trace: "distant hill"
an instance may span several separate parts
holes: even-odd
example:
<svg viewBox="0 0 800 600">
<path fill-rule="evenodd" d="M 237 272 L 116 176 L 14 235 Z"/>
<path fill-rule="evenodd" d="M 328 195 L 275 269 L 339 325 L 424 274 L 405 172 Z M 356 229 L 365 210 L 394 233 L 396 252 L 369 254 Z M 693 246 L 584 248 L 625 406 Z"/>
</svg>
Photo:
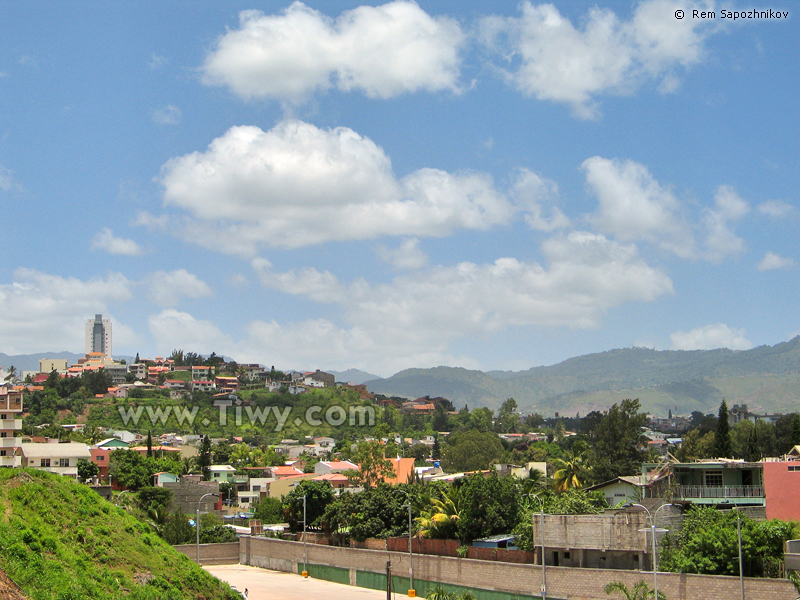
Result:
<svg viewBox="0 0 800 600">
<path fill-rule="evenodd" d="M 90 598 L 96 600 L 127 598 L 134 600 L 161 598 L 181 599 L 232 600 L 236 597 L 229 587 L 203 570 L 163 541 L 146 525 L 98 496 L 93 490 L 68 478 L 40 471 L 16 469 L 0 469 L 0 539 L 2 543 L 0 567 L 30 598 Z"/>
<path fill-rule="evenodd" d="M 362 384 L 368 381 L 379 379 L 379 376 L 356 369 L 349 369 L 345 371 L 326 371 L 329 373 L 335 375 L 336 381 L 356 384 Z"/>
<path fill-rule="evenodd" d="M 69 364 L 77 363 L 78 359 L 82 358 L 86 355 L 64 351 L 59 352 L 49 352 L 21 355 L 7 355 L 0 352 L 0 365 L 4 370 L 13 365 L 20 373 L 24 371 L 39 371 L 39 361 L 41 358 L 56 359 L 67 359 Z"/>
<path fill-rule="evenodd" d="M 592 410 L 602 410 L 627 397 L 639 397 L 645 410 L 664 416 L 670 408 L 676 414 L 687 414 L 693 410 L 715 411 L 724 396 L 730 404 L 745 402 L 752 409 L 790 413 L 800 408 L 800 336 L 788 342 L 741 351 L 723 349 L 703 351 L 660 351 L 644 348 L 620 349 L 573 358 L 552 366 L 534 368 L 520 372 L 500 371 L 485 372 L 449 367 L 404 370 L 391 377 L 367 382 L 369 391 L 390 395 L 417 397 L 426 395 L 446 397 L 459 406 L 465 403 L 472 407 L 487 406 L 495 410 L 509 397 L 515 398 L 523 411 L 537 411 L 547 416 L 558 412 L 563 415 L 585 414 Z"/>
</svg>

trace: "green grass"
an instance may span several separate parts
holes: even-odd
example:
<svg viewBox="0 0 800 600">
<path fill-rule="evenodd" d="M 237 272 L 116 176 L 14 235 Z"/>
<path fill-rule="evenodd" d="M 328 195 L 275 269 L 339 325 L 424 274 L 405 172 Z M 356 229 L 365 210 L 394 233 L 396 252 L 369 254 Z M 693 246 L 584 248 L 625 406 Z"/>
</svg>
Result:
<svg viewBox="0 0 800 600">
<path fill-rule="evenodd" d="M 229 587 L 204 571 L 153 533 L 148 526 L 101 498 L 89 488 L 62 476 L 29 469 L 0 469 L 0 566 L 34 600 L 66 600 L 90 598 L 98 600 L 125 598 L 132 600 L 215 599 L 224 600 L 237 598 Z"/>
</svg>

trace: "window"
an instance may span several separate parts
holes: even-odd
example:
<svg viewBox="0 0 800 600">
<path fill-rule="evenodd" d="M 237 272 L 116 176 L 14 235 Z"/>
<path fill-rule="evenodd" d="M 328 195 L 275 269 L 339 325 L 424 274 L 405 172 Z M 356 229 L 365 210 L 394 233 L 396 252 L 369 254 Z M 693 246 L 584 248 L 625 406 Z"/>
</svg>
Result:
<svg viewBox="0 0 800 600">
<path fill-rule="evenodd" d="M 721 470 L 719 471 L 705 471 L 705 487 L 723 487 L 723 475 Z"/>
<path fill-rule="evenodd" d="M 70 463 L 69 458 L 60 458 L 59 461 L 59 467 L 69 467 Z"/>
<path fill-rule="evenodd" d="M 800 465 L 792 465 L 788 467 L 788 471 L 793 472 L 795 472 L 800 471 Z"/>
<path fill-rule="evenodd" d="M 0 431 L 0 438 L 5 438 L 7 437 L 7 433 L 6 431 L 2 431 L 1 433 Z"/>
<path fill-rule="evenodd" d="M 8 456 L 7 455 L 7 451 L 5 450 L 0 450 L 0 457 Z"/>
<path fill-rule="evenodd" d="M 97 461 L 103 461 L 105 457 L 102 455 L 98 455 L 96 458 Z"/>
<path fill-rule="evenodd" d="M 41 459 L 40 464 L 41 467 L 50 467 L 50 458 L 44 459 L 45 458 Z"/>
<path fill-rule="evenodd" d="M 259 492 L 261 488 L 261 486 L 259 485 L 253 485 L 252 487 L 252 491 L 255 492 Z"/>
</svg>

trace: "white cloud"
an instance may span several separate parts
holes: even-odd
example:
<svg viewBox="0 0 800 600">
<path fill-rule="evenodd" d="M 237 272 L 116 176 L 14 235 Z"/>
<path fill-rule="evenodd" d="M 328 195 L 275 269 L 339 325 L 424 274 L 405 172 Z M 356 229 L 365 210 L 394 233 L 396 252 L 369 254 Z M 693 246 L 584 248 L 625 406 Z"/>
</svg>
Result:
<svg viewBox="0 0 800 600">
<path fill-rule="evenodd" d="M 154 51 L 151 55 L 151 59 L 148 64 L 151 69 L 156 69 L 160 68 L 164 66 L 169 62 L 167 58 L 163 56 L 157 55 Z"/>
<path fill-rule="evenodd" d="M 746 350 L 752 348 L 753 344 L 746 338 L 744 329 L 732 329 L 723 323 L 719 323 L 696 328 L 688 332 L 678 331 L 670 335 L 673 350 L 708 350 L 720 348 L 727 348 L 733 350 Z"/>
<path fill-rule="evenodd" d="M 558 200 L 558 186 L 554 181 L 546 179 L 527 169 L 518 169 L 510 194 L 515 201 L 518 207 L 526 209 L 528 212 L 524 218 L 531 228 L 542 231 L 551 231 L 570 226 L 570 221 L 555 204 Z"/>
<path fill-rule="evenodd" d="M 135 241 L 128 239 L 118 238 L 114 236 L 113 231 L 109 228 L 104 228 L 93 237 L 91 245 L 91 250 L 102 250 L 110 254 L 137 256 L 143 253 L 142 249 Z"/>
<path fill-rule="evenodd" d="M 788 216 L 795 212 L 795 208 L 789 203 L 779 200 L 768 200 L 757 205 L 757 208 L 761 213 L 773 218 L 780 218 Z"/>
<path fill-rule="evenodd" d="M 375 333 L 379 339 L 392 339 L 415 335 L 428 343 L 437 339 L 451 341 L 466 335 L 495 333 L 513 326 L 565 326 L 579 328 L 597 327 L 608 309 L 630 302 L 650 301 L 672 291 L 672 282 L 664 273 L 647 265 L 638 255 L 635 247 L 611 241 L 602 236 L 585 232 L 574 232 L 568 235 L 548 240 L 542 245 L 549 262 L 549 269 L 537 263 L 525 263 L 512 258 L 502 258 L 485 265 L 466 262 L 450 267 L 439 266 L 397 277 L 390 283 L 372 286 L 360 279 L 346 286 L 329 272 L 319 272 L 313 269 L 275 273 L 262 269 L 259 274 L 264 285 L 291 294 L 307 296 L 319 302 L 339 303 L 352 324 Z"/>
<path fill-rule="evenodd" d="M 380 6 L 362 6 L 342 13 L 335 21 L 299 2 L 295 2 L 280 15 L 266 15 L 259 11 L 249 10 L 240 13 L 240 27 L 221 36 L 202 67 L 204 84 L 228 86 L 236 94 L 244 98 L 269 98 L 298 102 L 316 91 L 335 87 L 343 91 L 359 90 L 374 98 L 387 98 L 420 90 L 436 91 L 445 90 L 458 91 L 459 53 L 465 37 L 456 21 L 445 17 L 431 17 L 414 2 L 396 1 Z"/>
<path fill-rule="evenodd" d="M 149 276 L 144 283 L 149 289 L 150 298 L 156 305 L 168 307 L 176 305 L 183 297 L 198 298 L 212 295 L 212 289 L 195 275 L 183 269 L 179 269 L 170 272 L 158 271 Z"/>
<path fill-rule="evenodd" d="M 244 289 L 249 287 L 249 281 L 246 276 L 240 273 L 237 273 L 230 276 L 228 280 L 228 285 L 234 288 L 239 289 Z"/>
<path fill-rule="evenodd" d="M 176 106 L 172 105 L 168 105 L 153 112 L 152 118 L 155 123 L 161 125 L 169 125 L 178 124 L 182 118 L 182 111 Z"/>
<path fill-rule="evenodd" d="M 13 171 L 10 170 L 0 165 L 0 190 L 7 191 L 11 190 L 14 186 Z"/>
<path fill-rule="evenodd" d="M 142 226 L 148 229 L 162 231 L 167 229 L 169 223 L 169 219 L 168 215 L 155 216 L 147 211 L 140 211 L 132 224 L 138 226 Z"/>
<path fill-rule="evenodd" d="M 534 5 L 527 0 L 520 5 L 521 17 L 513 18 L 492 16 L 481 19 L 480 30 L 482 40 L 509 61 L 517 58 L 521 61 L 517 70 L 504 72 L 508 80 L 524 94 L 541 99 L 569 104 L 577 116 L 585 119 L 597 117 L 598 113 L 595 97 L 601 94 L 630 94 L 649 80 L 662 80 L 658 88 L 665 93 L 678 89 L 679 82 L 676 73 L 679 67 L 687 68 L 700 62 L 704 55 L 704 41 L 715 28 L 706 21 L 695 19 L 676 20 L 674 13 L 679 7 L 689 13 L 693 8 L 713 8 L 713 2 L 678 2 L 671 0 L 651 0 L 639 3 L 630 21 L 621 21 L 612 10 L 594 7 L 590 10 L 578 29 L 551 4 Z"/>
<path fill-rule="evenodd" d="M 392 249 L 382 246 L 377 246 L 377 252 L 380 257 L 391 264 L 396 269 L 419 269 L 427 265 L 428 261 L 427 255 L 418 247 L 420 241 L 416 238 L 410 238 L 403 241 L 398 248 Z"/>
<path fill-rule="evenodd" d="M 148 318 L 149 329 L 157 348 L 190 348 L 195 352 L 206 354 L 213 352 L 230 355 L 234 349 L 231 338 L 210 321 L 196 319 L 188 313 L 178 311 L 174 309 L 166 309 Z"/>
<path fill-rule="evenodd" d="M 763 271 L 784 269 L 792 267 L 794 265 L 794 261 L 792 258 L 784 257 L 770 251 L 768 251 L 760 262 L 757 267 L 759 271 Z"/>
<path fill-rule="evenodd" d="M 652 176 L 645 166 L 633 161 L 610 160 L 596 156 L 584 161 L 582 167 L 586 174 L 587 182 L 599 199 L 599 207 L 592 220 L 599 230 L 624 241 L 647 241 L 684 258 L 692 257 L 696 251 L 693 232 L 680 213 L 680 204 L 669 189 L 662 187 Z"/>
<path fill-rule="evenodd" d="M 169 160 L 162 168 L 161 177 L 166 205 L 179 207 L 189 213 L 183 224 L 185 238 L 229 252 L 252 256 L 261 245 L 292 248 L 334 241 L 371 239 L 388 235 L 413 236 L 444 236 L 460 228 L 484 230 L 509 221 L 516 208 L 496 190 L 490 177 L 479 173 L 451 174 L 437 169 L 420 169 L 399 180 L 393 174 L 389 157 L 375 143 L 346 127 L 324 130 L 302 121 L 284 120 L 267 133 L 254 126 L 234 127 L 211 143 L 205 153 L 196 152 Z M 139 216 L 144 223 L 153 220 Z"/>
<path fill-rule="evenodd" d="M 120 274 L 113 273 L 104 278 L 96 278 L 86 281 L 75 278 L 52 275 L 29 269 L 21 268 L 14 271 L 12 283 L 0 284 L 0 345 L 5 353 L 13 354 L 68 350 L 81 353 L 84 348 L 84 326 L 86 318 L 91 318 L 97 313 L 108 314 L 110 305 L 130 300 L 133 283 Z M 119 330 L 126 331 L 124 325 L 114 323 L 115 339 Z M 115 347 L 119 347 L 115 340 Z"/>
<path fill-rule="evenodd" d="M 723 185 L 718 187 L 715 197 L 715 209 L 707 209 L 703 220 L 707 231 L 706 243 L 706 258 L 712 262 L 719 262 L 730 256 L 741 254 L 745 249 L 744 241 L 733 233 L 732 224 L 738 221 L 749 212 L 749 205 L 740 197 L 732 186 Z"/>
</svg>

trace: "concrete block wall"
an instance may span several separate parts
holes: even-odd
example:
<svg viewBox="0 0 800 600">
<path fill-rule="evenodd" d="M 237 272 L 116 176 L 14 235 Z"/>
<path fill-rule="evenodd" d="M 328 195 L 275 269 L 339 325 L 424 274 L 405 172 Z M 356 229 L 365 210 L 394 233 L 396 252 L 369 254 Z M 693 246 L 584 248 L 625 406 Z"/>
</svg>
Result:
<svg viewBox="0 0 800 600">
<path fill-rule="evenodd" d="M 530 598 L 539 596 L 541 587 L 541 570 L 538 566 L 425 555 L 414 555 L 414 568 L 415 588 L 422 592 L 431 584 L 438 583 L 493 592 L 496 598 Z M 547 572 L 548 598 L 564 600 L 608 600 L 603 587 L 613 581 L 621 581 L 630 586 L 643 579 L 652 585 L 652 573 L 648 572 L 560 567 L 548 567 Z M 409 555 L 404 553 L 312 545 L 306 545 L 307 563 L 312 574 L 314 565 L 349 570 L 350 581 L 355 582 L 369 574 L 385 574 L 386 561 L 391 561 L 394 574 L 408 575 Z M 660 590 L 671 600 L 728 600 L 739 597 L 739 581 L 737 577 L 660 573 L 658 577 Z M 303 565 L 303 543 L 245 536 L 240 539 L 240 563 L 297 573 Z M 794 586 L 787 580 L 745 578 L 746 597 L 761 600 L 794 600 L 797 596 Z"/>
<path fill-rule="evenodd" d="M 229 543 L 200 544 L 200 565 L 238 564 L 240 544 L 239 542 L 233 542 Z M 189 557 L 192 561 L 196 561 L 197 551 L 197 546 L 193 544 L 182 545 L 174 546 L 175 549 Z"/>
</svg>

